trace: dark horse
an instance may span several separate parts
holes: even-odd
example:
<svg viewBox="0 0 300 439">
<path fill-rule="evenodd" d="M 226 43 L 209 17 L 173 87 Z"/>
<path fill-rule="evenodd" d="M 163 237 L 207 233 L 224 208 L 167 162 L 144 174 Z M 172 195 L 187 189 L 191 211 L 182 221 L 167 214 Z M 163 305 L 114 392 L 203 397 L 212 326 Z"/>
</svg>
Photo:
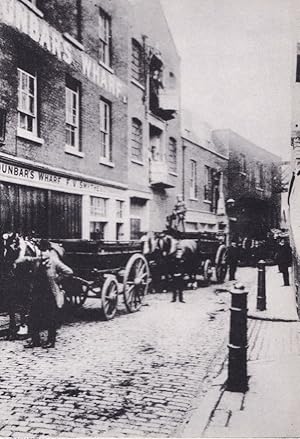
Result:
<svg viewBox="0 0 300 439">
<path fill-rule="evenodd" d="M 36 257 L 39 251 L 34 242 L 25 239 L 16 233 L 7 233 L 2 235 L 1 250 L 1 286 L 4 310 L 9 313 L 9 330 L 8 339 L 16 339 L 18 330 L 16 314 L 20 314 L 20 325 L 24 327 L 26 323 L 26 317 L 29 307 L 29 300 L 33 274 L 32 265 L 30 261 L 32 257 Z"/>
</svg>

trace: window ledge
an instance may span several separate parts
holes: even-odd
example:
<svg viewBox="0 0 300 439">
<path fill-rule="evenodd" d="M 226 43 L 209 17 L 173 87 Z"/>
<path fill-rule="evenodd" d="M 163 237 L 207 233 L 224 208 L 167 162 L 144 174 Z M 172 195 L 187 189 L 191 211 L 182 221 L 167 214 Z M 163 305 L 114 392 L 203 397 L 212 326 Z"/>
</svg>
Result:
<svg viewBox="0 0 300 439">
<path fill-rule="evenodd" d="M 28 0 L 19 0 L 30 9 L 37 15 L 42 18 L 44 17 L 44 15 L 42 11 L 40 10 Z"/>
<path fill-rule="evenodd" d="M 34 134 L 23 129 L 18 127 L 17 130 L 17 137 L 18 137 L 31 141 L 40 145 L 43 145 L 45 140 L 35 135 Z"/>
<path fill-rule="evenodd" d="M 78 150 L 75 149 L 77 148 L 67 145 L 65 145 L 65 153 L 76 156 L 82 158 L 84 157 L 84 153 Z"/>
<path fill-rule="evenodd" d="M 169 174 L 173 176 L 178 177 L 178 173 L 177 172 L 169 171 Z"/>
<path fill-rule="evenodd" d="M 198 198 L 193 197 L 189 197 L 189 200 L 194 201 L 198 201 Z"/>
<path fill-rule="evenodd" d="M 113 168 L 115 167 L 115 164 L 112 162 L 104 158 L 100 158 L 99 163 L 106 166 Z"/>
<path fill-rule="evenodd" d="M 99 60 L 98 62 L 101 67 L 102 67 L 112 74 L 114 74 L 114 70 L 112 68 L 105 64 L 101 61 Z"/>
<path fill-rule="evenodd" d="M 144 166 L 144 162 L 136 159 L 131 159 L 131 162 L 137 164 L 141 166 Z"/>
<path fill-rule="evenodd" d="M 132 85 L 133 84 L 142 90 L 145 91 L 145 87 L 139 82 L 136 80 L 132 78 L 131 81 Z"/>
<path fill-rule="evenodd" d="M 212 204 L 213 203 L 209 200 L 203 200 L 203 202 L 208 204 Z"/>
<path fill-rule="evenodd" d="M 78 40 L 68 33 L 67 32 L 63 34 L 64 38 L 70 42 L 75 46 L 82 51 L 84 51 L 85 50 L 83 44 L 81 44 Z"/>
</svg>

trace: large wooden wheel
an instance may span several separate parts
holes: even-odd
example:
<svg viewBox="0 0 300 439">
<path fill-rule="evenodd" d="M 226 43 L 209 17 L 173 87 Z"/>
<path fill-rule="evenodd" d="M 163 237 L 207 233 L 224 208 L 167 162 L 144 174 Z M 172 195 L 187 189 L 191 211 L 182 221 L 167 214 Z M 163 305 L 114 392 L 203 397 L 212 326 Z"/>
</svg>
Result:
<svg viewBox="0 0 300 439">
<path fill-rule="evenodd" d="M 82 279 L 75 277 L 65 277 L 61 282 L 61 286 L 65 293 L 65 304 L 74 307 L 79 307 L 83 305 L 87 297 L 88 292 L 89 288 L 89 282 L 83 281 Z"/>
<path fill-rule="evenodd" d="M 215 267 L 216 281 L 219 283 L 223 283 L 225 279 L 227 271 L 226 254 L 227 250 L 225 245 L 221 244 L 218 248 L 216 255 L 215 262 Z"/>
<path fill-rule="evenodd" d="M 212 264 L 210 259 L 206 259 L 204 263 L 203 270 L 203 277 L 205 284 L 209 285 L 211 280 L 212 274 Z"/>
<path fill-rule="evenodd" d="M 106 277 L 106 278 L 102 287 L 101 294 L 102 305 L 102 309 L 103 317 L 107 320 L 112 319 L 115 315 L 117 310 L 118 298 L 118 283 L 114 275 L 110 275 Z"/>
<path fill-rule="evenodd" d="M 124 278 L 123 283 L 123 288 L 124 302 L 126 307 L 129 312 L 133 312 L 137 311 L 141 308 L 144 298 L 148 291 L 150 273 L 148 263 L 145 257 L 141 254 L 135 253 L 129 260 L 125 268 Z"/>
</svg>

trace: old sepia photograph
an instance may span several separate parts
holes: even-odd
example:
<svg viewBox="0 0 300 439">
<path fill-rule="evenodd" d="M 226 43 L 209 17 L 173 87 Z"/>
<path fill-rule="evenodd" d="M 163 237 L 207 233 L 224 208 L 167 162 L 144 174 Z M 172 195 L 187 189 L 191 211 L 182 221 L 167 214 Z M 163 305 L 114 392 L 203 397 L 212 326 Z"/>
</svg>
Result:
<svg viewBox="0 0 300 439">
<path fill-rule="evenodd" d="M 0 0 L 0 438 L 32 439 L 49 438 L 270 438 L 300 437 L 300 67 L 300 0 Z"/>
</svg>

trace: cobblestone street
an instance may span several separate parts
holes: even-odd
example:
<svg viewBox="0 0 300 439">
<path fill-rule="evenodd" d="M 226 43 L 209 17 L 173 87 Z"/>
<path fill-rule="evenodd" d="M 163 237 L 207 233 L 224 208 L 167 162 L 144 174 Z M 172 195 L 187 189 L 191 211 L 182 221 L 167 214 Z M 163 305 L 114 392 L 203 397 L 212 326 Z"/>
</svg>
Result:
<svg viewBox="0 0 300 439">
<path fill-rule="evenodd" d="M 122 308 L 115 319 L 107 322 L 99 320 L 95 300 L 92 306 L 85 308 L 75 320 L 66 324 L 60 329 L 56 348 L 48 351 L 44 349 L 25 350 L 21 340 L 11 342 L 2 340 L 2 361 L 0 387 L 0 436 L 35 437 L 42 435 L 59 436 L 79 436 L 96 435 L 119 436 L 175 436 L 177 430 L 189 416 L 193 400 L 205 394 L 213 377 L 218 373 L 227 352 L 226 343 L 228 328 L 229 293 L 215 293 L 216 286 L 185 292 L 186 303 L 170 303 L 170 294 L 150 295 L 139 313 L 126 314 Z"/>
</svg>

